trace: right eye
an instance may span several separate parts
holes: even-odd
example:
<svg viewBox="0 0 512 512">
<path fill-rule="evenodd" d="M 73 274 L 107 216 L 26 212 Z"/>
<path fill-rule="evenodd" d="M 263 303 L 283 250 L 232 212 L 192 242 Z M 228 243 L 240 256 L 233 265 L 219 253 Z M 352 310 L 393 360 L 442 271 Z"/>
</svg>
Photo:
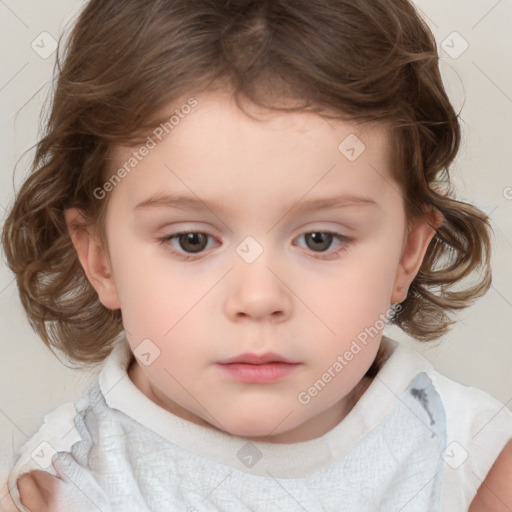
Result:
<svg viewBox="0 0 512 512">
<path fill-rule="evenodd" d="M 158 238 L 159 243 L 167 250 L 169 250 L 173 253 L 187 260 L 192 259 L 194 255 L 205 251 L 208 245 L 208 239 L 213 237 L 205 233 L 197 232 L 180 232 Z"/>
</svg>

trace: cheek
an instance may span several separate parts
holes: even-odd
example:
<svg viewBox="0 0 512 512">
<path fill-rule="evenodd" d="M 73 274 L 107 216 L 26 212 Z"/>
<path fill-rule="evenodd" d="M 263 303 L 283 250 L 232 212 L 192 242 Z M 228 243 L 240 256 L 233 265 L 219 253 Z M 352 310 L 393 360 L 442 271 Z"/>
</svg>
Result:
<svg viewBox="0 0 512 512">
<path fill-rule="evenodd" d="M 199 335 L 205 328 L 205 315 L 210 314 L 205 308 L 210 307 L 211 297 L 208 293 L 214 283 L 219 279 L 217 275 L 204 277 L 197 276 L 197 272 L 184 272 L 182 265 L 170 265 L 164 254 L 156 257 L 154 251 L 150 254 L 147 249 L 140 250 L 135 249 L 129 252 L 117 253 L 118 258 L 112 262 L 116 272 L 116 284 L 120 302 L 124 325 L 133 348 L 146 338 L 150 339 L 161 351 L 174 360 L 179 356 L 181 361 L 185 361 L 193 350 L 197 350 L 193 342 L 200 339 Z M 186 340 L 186 343 L 177 343 L 173 340 Z"/>
<path fill-rule="evenodd" d="M 398 257 L 395 251 L 378 251 L 373 248 L 369 247 L 366 251 L 355 251 L 336 265 L 335 270 L 324 277 L 318 277 L 299 287 L 297 294 L 301 296 L 319 318 L 324 319 L 326 324 L 339 335 L 341 328 L 347 333 L 354 334 L 354 329 L 360 329 L 372 323 L 378 318 L 380 313 L 387 311 L 393 282 L 397 267 L 396 261 Z M 297 284 L 302 281 L 297 278 Z"/>
<path fill-rule="evenodd" d="M 130 241 L 129 236 L 122 236 L 122 233 L 118 232 L 113 237 L 111 245 L 111 257 L 114 279 L 126 330 L 136 332 L 137 337 L 158 337 L 172 326 L 173 316 L 173 298 L 176 294 L 176 288 L 180 285 L 176 281 L 176 276 L 171 275 L 162 268 L 151 258 L 148 250 L 137 240 Z M 171 289 L 171 284 L 173 285 L 174 293 Z"/>
<path fill-rule="evenodd" d="M 322 343 L 323 351 L 315 354 L 316 362 L 327 367 L 334 363 L 338 355 L 343 355 L 348 351 L 347 358 L 352 358 L 342 370 L 349 383 L 354 379 L 358 380 L 370 365 L 376 353 L 386 321 L 386 316 L 399 254 L 396 246 L 381 244 L 369 244 L 364 249 L 360 247 L 345 258 L 327 278 L 316 279 L 302 285 L 298 292 L 310 310 L 303 313 L 310 318 L 309 337 Z"/>
</svg>

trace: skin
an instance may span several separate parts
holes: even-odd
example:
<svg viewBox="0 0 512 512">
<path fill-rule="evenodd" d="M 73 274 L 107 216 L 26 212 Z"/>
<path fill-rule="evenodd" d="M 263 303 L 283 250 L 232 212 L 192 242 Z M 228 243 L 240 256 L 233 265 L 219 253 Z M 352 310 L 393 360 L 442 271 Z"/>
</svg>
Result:
<svg viewBox="0 0 512 512">
<path fill-rule="evenodd" d="M 373 327 L 391 303 L 403 302 L 442 216 L 436 211 L 428 212 L 407 231 L 403 198 L 390 173 L 390 133 L 385 124 L 360 127 L 344 121 L 331 121 L 310 113 L 270 114 L 254 107 L 262 120 L 255 122 L 238 109 L 228 95 L 207 92 L 197 97 L 199 105 L 110 192 L 106 221 L 108 248 L 102 247 L 92 231 L 74 231 L 71 223 L 82 215 L 75 208 L 65 212 L 70 233 L 85 273 L 106 308 L 121 309 L 129 344 L 134 351 L 145 338 L 161 353 L 148 367 L 135 360 L 128 375 L 146 397 L 172 413 L 194 423 L 258 441 L 291 443 L 311 440 L 328 432 L 343 419 L 370 383 L 362 378 L 376 355 L 383 332 L 379 331 L 328 385 L 305 405 L 296 398 L 315 383 L 365 328 Z M 246 352 L 264 353 L 273 351 L 302 364 L 291 376 L 272 384 L 249 384 L 234 381 L 220 372 L 215 362 Z M 370 196 L 379 206 L 356 206 L 300 213 L 293 205 L 342 193 Z M 206 211 L 173 209 L 162 205 L 136 210 L 138 204 L 157 193 L 181 194 L 219 203 Z M 185 261 L 187 242 L 159 240 L 179 232 L 210 234 L 205 250 Z M 366 144 L 366 149 L 353 163 L 338 151 L 338 144 L 353 132 Z M 248 235 L 254 238 L 264 251 L 252 264 L 244 261 L 235 250 Z M 350 239 L 319 248 L 306 234 L 333 231 Z M 18 482 L 24 500 L 37 490 L 28 474 Z M 128 160 L 135 148 L 116 148 L 114 155 L 119 166 Z M 500 465 L 510 468 L 510 450 Z M 472 507 L 471 512 L 492 509 Z"/>
<path fill-rule="evenodd" d="M 500 454 L 493 465 L 479 488 L 477 493 L 470 506 L 469 512 L 510 512 L 512 508 L 512 440 L 510 440 Z"/>
<path fill-rule="evenodd" d="M 377 126 L 357 131 L 367 150 L 353 163 L 338 151 L 338 144 L 357 129 L 344 121 L 329 122 L 313 114 L 266 115 L 260 110 L 261 121 L 253 121 L 236 107 L 230 97 L 211 93 L 198 97 L 199 107 L 149 153 L 111 193 L 106 222 L 108 253 L 92 242 L 77 240 L 77 248 L 83 265 L 104 306 L 121 310 L 132 351 L 146 338 L 161 352 L 149 367 L 136 362 L 129 373 L 136 386 L 154 402 L 182 418 L 243 437 L 281 443 L 303 442 L 322 435 L 338 424 L 349 411 L 352 395 L 376 355 L 382 333 L 374 337 L 328 386 L 305 406 L 296 396 L 311 387 L 364 329 L 374 325 L 392 302 L 403 301 L 435 230 L 423 219 L 407 237 L 403 201 L 389 174 L 389 135 L 385 127 Z M 214 363 L 245 352 L 265 353 L 270 350 L 303 364 L 288 378 L 273 384 L 249 384 L 237 382 L 221 373 Z M 328 197 L 338 192 L 370 196 L 379 206 L 356 206 L 300 214 L 290 208 L 296 201 Z M 196 209 L 184 211 L 163 206 L 135 210 L 136 206 L 154 194 L 166 192 L 219 202 L 204 213 Z M 184 230 L 212 235 L 201 253 L 184 262 L 185 248 L 176 239 L 163 245 L 158 239 Z M 319 253 L 303 234 L 334 229 L 351 242 L 334 240 Z M 264 252 L 250 265 L 235 250 L 248 235 L 255 238 Z M 134 148 L 118 148 L 114 154 L 120 166 L 130 157 Z M 440 221 L 431 214 L 430 222 Z"/>
</svg>

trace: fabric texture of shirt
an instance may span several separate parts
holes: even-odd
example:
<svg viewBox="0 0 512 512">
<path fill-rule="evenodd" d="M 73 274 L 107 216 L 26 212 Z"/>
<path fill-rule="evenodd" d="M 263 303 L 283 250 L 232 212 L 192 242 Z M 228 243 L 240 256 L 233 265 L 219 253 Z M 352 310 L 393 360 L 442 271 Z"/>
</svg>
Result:
<svg viewBox="0 0 512 512">
<path fill-rule="evenodd" d="M 55 512 L 158 512 L 181 511 L 265 512 L 269 511 L 328 512 L 461 512 L 467 510 L 483 479 L 512 435 L 512 411 L 489 394 L 479 389 L 460 384 L 437 372 L 424 356 L 407 346 L 383 336 L 382 342 L 391 353 L 368 388 L 343 421 L 319 438 L 304 442 L 285 444 L 254 442 L 190 422 L 171 413 L 151 401 L 130 380 L 127 371 L 133 356 L 125 337 L 116 345 L 100 372 L 79 397 L 47 414 L 38 432 L 18 450 L 16 463 L 10 474 L 8 483 L 12 499 L 20 511 L 28 512 L 20 501 L 16 481 L 22 474 L 35 470 L 43 470 L 59 477 Z"/>
</svg>

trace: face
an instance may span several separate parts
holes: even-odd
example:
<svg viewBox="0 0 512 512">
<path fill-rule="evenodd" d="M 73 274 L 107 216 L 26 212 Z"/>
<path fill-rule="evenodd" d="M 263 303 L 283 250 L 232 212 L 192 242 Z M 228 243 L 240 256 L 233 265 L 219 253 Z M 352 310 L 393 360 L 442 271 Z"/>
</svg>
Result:
<svg viewBox="0 0 512 512">
<path fill-rule="evenodd" d="M 251 439 L 285 443 L 310 440 L 332 429 L 347 413 L 349 394 L 355 390 L 377 353 L 389 303 L 404 300 L 410 272 L 414 274 L 429 240 L 426 230 L 422 247 L 405 251 L 407 236 L 403 199 L 398 185 L 391 180 L 389 132 L 382 126 L 361 128 L 346 122 L 327 120 L 310 113 L 268 114 L 253 108 L 260 120 L 253 120 L 240 111 L 229 97 L 214 93 L 197 96 L 198 105 L 111 190 L 106 219 L 108 262 L 116 298 L 108 302 L 99 291 L 103 303 L 120 308 L 129 343 L 138 358 L 129 375 L 143 393 L 170 412 L 196 423 Z M 278 355 L 295 364 L 222 365 L 218 362 L 246 353 Z M 120 166 L 132 157 L 134 148 L 117 148 L 115 155 Z"/>
</svg>

